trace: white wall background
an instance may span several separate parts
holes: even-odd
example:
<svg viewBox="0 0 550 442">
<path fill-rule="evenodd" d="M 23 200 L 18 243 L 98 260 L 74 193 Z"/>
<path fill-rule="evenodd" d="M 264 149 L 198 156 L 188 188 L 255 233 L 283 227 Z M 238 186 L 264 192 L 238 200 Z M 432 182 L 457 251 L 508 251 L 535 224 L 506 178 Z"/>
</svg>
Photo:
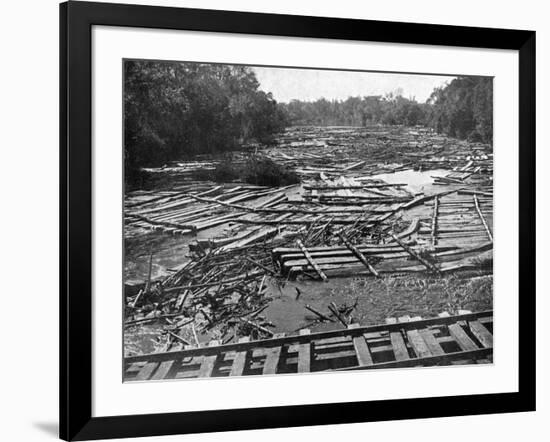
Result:
<svg viewBox="0 0 550 442">
<path fill-rule="evenodd" d="M 56 0 L 28 0 L 23 2 L 4 2 L 2 6 L 0 88 L 0 166 L 0 307 L 1 349 L 0 380 L 0 441 L 32 441 L 53 440 L 57 437 L 58 375 L 58 45 L 58 9 Z M 262 3 L 254 0 L 220 0 L 142 1 L 136 0 L 130 3 L 137 3 L 219 9 L 463 25 L 529 29 L 537 30 L 537 150 L 538 158 L 537 174 L 538 274 L 544 277 L 550 263 L 543 249 L 548 246 L 548 233 L 544 231 L 550 220 L 546 192 L 550 187 L 550 177 L 548 172 L 550 141 L 546 128 L 550 115 L 548 108 L 549 92 L 550 42 L 549 10 L 543 1 L 464 0 L 445 3 L 439 0 L 369 2 L 353 0 L 280 0 Z M 537 413 L 468 417 L 332 426 L 151 438 L 146 440 L 225 441 L 249 441 L 374 439 L 418 441 L 515 440 L 526 438 L 537 441 L 547 439 L 550 414 L 549 383 L 544 371 L 549 368 L 548 328 L 544 320 L 550 307 L 548 282 L 540 277 L 538 283 L 538 409 Z"/>
</svg>

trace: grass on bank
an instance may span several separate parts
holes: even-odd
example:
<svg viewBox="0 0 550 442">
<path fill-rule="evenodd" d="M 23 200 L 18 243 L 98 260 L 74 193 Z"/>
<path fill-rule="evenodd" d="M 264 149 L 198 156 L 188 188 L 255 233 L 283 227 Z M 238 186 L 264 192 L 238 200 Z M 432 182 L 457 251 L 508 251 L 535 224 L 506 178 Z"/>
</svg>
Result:
<svg viewBox="0 0 550 442">
<path fill-rule="evenodd" d="M 366 278 L 353 279 L 343 286 L 332 290 L 331 296 L 347 301 L 352 304 L 357 299 L 357 309 L 354 315 L 356 321 L 364 325 L 384 323 L 386 318 L 408 315 L 412 317 L 419 316 L 425 318 L 434 317 L 444 311 L 455 314 L 460 310 L 482 311 L 493 309 L 493 280 L 492 275 L 474 275 L 462 276 L 458 273 L 442 277 L 419 277 L 414 275 L 385 277 L 380 279 Z"/>
</svg>

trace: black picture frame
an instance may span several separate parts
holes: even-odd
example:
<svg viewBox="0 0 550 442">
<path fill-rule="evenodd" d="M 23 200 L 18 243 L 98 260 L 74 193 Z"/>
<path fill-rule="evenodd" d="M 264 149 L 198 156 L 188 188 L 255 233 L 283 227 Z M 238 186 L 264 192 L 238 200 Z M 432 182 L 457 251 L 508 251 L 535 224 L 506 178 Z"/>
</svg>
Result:
<svg viewBox="0 0 550 442">
<path fill-rule="evenodd" d="M 67 440 L 82 440 L 299 426 L 528 411 L 535 409 L 535 31 L 528 31 L 282 15 L 83 2 L 71 2 L 60 4 L 60 438 Z M 93 25 L 167 29 L 351 40 L 516 50 L 519 54 L 519 292 L 519 392 L 361 402 L 138 415 L 92 417 L 92 138 L 91 31 Z"/>
</svg>

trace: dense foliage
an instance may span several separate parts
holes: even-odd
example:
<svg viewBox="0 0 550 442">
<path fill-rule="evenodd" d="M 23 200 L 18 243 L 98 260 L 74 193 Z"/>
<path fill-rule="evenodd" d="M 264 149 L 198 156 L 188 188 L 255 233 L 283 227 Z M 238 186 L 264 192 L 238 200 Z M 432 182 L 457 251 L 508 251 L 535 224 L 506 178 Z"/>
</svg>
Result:
<svg viewBox="0 0 550 442">
<path fill-rule="evenodd" d="M 300 183 L 299 177 L 295 171 L 268 158 L 256 155 L 250 158 L 246 163 L 243 171 L 244 181 L 251 184 L 266 186 L 282 186 Z"/>
<path fill-rule="evenodd" d="M 399 91 L 383 96 L 350 97 L 345 100 L 327 100 L 323 98 L 312 102 L 293 100 L 287 104 L 280 104 L 292 125 L 330 125 L 365 126 L 369 124 L 399 125 L 412 126 L 419 124 L 432 127 L 438 132 L 457 138 L 492 143 L 492 125 L 493 115 L 492 79 L 484 77 L 459 77 L 442 87 L 435 89 L 426 103 L 419 103 L 415 100 L 403 97 Z"/>
<path fill-rule="evenodd" d="M 327 100 L 323 98 L 312 102 L 294 100 L 286 104 L 277 104 L 271 93 L 260 90 L 260 84 L 251 68 L 243 66 L 204 64 L 198 63 L 143 61 L 125 61 L 124 94 L 124 137 L 126 176 L 128 182 L 137 181 L 140 168 L 160 166 L 169 161 L 200 153 L 216 153 L 230 151 L 251 140 L 266 143 L 273 141 L 275 135 L 289 125 L 331 125 L 364 126 L 375 124 L 412 126 L 421 124 L 432 127 L 438 132 L 454 137 L 492 143 L 492 79 L 481 77 L 458 77 L 445 86 L 435 89 L 426 103 L 419 103 L 413 98 L 404 98 L 400 90 L 383 96 L 350 97 L 345 100 Z M 279 181 L 273 175 L 282 174 L 285 182 L 286 172 L 258 158 L 246 171 L 248 182 L 258 181 L 261 174 L 265 183 Z M 234 170 L 219 170 L 217 176 L 232 176 Z"/>
<path fill-rule="evenodd" d="M 124 136 L 126 175 L 130 181 L 140 167 L 159 166 L 170 160 L 178 159 L 190 154 L 228 151 L 237 147 L 244 142 L 252 141 L 269 142 L 273 135 L 285 127 L 284 115 L 271 94 L 260 90 L 255 74 L 249 68 L 244 66 L 142 61 L 126 61 L 124 65 L 125 73 L 125 92 L 124 96 L 125 130 Z"/>
<path fill-rule="evenodd" d="M 397 93 L 384 96 L 350 97 L 345 100 L 327 100 L 322 98 L 313 102 L 306 102 L 294 100 L 287 104 L 281 104 L 290 122 L 297 125 L 344 126 L 362 126 L 375 123 L 393 125 L 398 124 L 410 126 L 423 123 L 425 119 L 428 105 L 419 103 L 412 99 L 408 99 Z"/>
<path fill-rule="evenodd" d="M 488 143 L 492 143 L 493 133 L 493 93 L 492 78 L 482 77 L 459 77 L 444 87 L 435 89 L 428 100 L 430 110 L 425 123 L 434 128 L 437 132 L 444 133 L 453 137 Z"/>
<path fill-rule="evenodd" d="M 243 164 L 232 162 L 229 156 L 212 170 L 200 170 L 195 173 L 194 178 L 200 180 L 210 180 L 222 183 L 238 180 L 251 184 L 266 186 L 282 186 L 300 183 L 299 177 L 295 171 L 264 156 L 258 155 L 253 155 Z"/>
</svg>

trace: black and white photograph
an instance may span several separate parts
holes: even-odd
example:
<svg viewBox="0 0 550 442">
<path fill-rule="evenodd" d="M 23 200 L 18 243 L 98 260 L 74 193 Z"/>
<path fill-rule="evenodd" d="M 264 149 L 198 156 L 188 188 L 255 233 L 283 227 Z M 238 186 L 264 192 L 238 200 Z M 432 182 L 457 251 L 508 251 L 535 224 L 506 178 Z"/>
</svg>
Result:
<svg viewBox="0 0 550 442">
<path fill-rule="evenodd" d="M 124 140 L 124 351 L 123 376 L 124 382 L 197 378 L 299 374 L 343 370 L 398 369 L 493 363 L 493 77 L 237 65 L 183 61 L 125 59 L 123 63 Z"/>
<path fill-rule="evenodd" d="M 550 32 L 543 2 L 527 0 L 513 8 L 502 8 L 502 2 L 465 0 L 448 9 L 435 0 L 372 2 L 311 0 L 266 2 L 243 0 L 34 0 L 5 3 L 2 150 L 3 228 L 3 418 L 1 441 L 110 440 L 250 442 L 375 440 L 416 442 L 513 441 L 548 431 L 550 346 L 544 337 L 550 304 L 548 200 L 550 154 L 548 120 Z"/>
</svg>

